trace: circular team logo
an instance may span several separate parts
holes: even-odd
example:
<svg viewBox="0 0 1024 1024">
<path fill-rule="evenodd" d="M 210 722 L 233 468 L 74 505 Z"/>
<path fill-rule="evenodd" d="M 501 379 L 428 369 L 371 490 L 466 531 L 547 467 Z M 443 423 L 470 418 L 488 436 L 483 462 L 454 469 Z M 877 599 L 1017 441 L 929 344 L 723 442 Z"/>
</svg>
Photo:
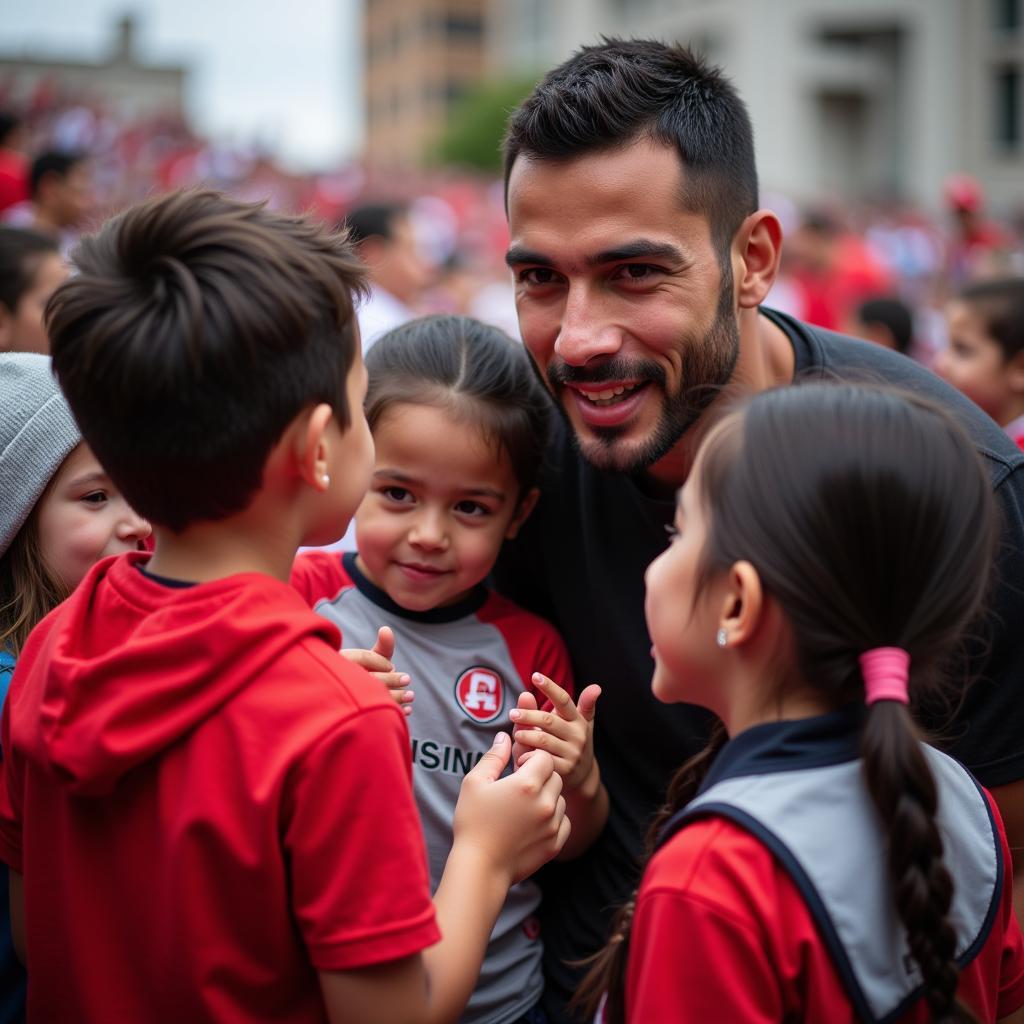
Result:
<svg viewBox="0 0 1024 1024">
<path fill-rule="evenodd" d="M 499 674 L 491 669 L 483 667 L 469 668 L 459 676 L 455 685 L 455 697 L 460 707 L 469 718 L 480 723 L 487 723 L 493 721 L 500 715 L 503 705 L 503 682 Z"/>
</svg>

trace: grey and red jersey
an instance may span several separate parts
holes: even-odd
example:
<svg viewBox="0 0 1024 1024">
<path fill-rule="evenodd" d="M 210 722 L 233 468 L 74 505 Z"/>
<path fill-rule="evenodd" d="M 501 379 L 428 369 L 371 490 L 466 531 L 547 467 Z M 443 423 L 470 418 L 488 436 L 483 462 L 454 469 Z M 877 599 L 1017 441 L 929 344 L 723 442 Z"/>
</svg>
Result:
<svg viewBox="0 0 1024 1024">
<path fill-rule="evenodd" d="M 416 699 L 409 719 L 414 789 L 424 828 L 430 866 L 432 891 L 437 889 L 452 843 L 452 819 L 463 777 L 489 748 L 497 731 L 510 731 L 509 714 L 523 691 L 531 690 L 542 705 L 546 699 L 530 682 L 533 672 L 542 672 L 572 692 L 573 683 L 568 655 L 560 636 L 549 623 L 481 586 L 458 604 L 417 613 L 401 608 L 361 573 L 355 563 L 355 555 L 312 551 L 299 555 L 293 567 L 292 582 L 316 611 L 339 626 L 344 647 L 372 649 L 380 626 L 391 626 L 396 639 L 394 667 L 411 675 Z M 541 895 L 537 886 L 529 880 L 512 887 L 493 931 L 482 971 L 463 1020 L 469 1024 L 506 1024 L 521 1017 L 539 1001 L 543 987 L 539 925 L 535 915 Z"/>
</svg>

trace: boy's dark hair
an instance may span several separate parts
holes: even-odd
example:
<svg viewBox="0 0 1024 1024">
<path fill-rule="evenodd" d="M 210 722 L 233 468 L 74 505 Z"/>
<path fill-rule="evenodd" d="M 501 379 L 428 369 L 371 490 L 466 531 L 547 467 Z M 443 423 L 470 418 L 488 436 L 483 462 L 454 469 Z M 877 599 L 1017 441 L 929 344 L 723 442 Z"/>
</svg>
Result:
<svg viewBox="0 0 1024 1024">
<path fill-rule="evenodd" d="M 5 226 L 0 226 L 0 304 L 13 313 L 17 308 L 24 293 L 31 288 L 40 264 L 46 255 L 59 253 L 56 240 L 36 231 Z"/>
<path fill-rule="evenodd" d="M 54 369 L 87 442 L 131 505 L 149 520 L 178 532 L 196 521 L 220 519 L 244 509 L 260 486 L 267 454 L 296 415 L 313 403 L 329 403 L 341 427 L 350 424 L 345 382 L 356 352 L 352 296 L 365 290 L 363 267 L 343 234 L 333 234 L 304 219 L 272 213 L 262 204 L 246 204 L 211 191 L 184 191 L 147 200 L 107 222 L 97 235 L 85 238 L 74 256 L 79 273 L 59 288 L 46 307 Z"/>
<path fill-rule="evenodd" d="M 859 655 L 875 647 L 899 646 L 910 654 L 910 694 L 916 706 L 940 685 L 943 667 L 983 605 L 997 533 L 997 520 L 991 486 L 970 439 L 947 412 L 917 396 L 864 387 L 818 383 L 759 393 L 715 430 L 701 450 L 699 496 L 709 514 L 708 536 L 694 590 L 743 559 L 755 565 L 765 593 L 779 604 L 792 631 L 799 678 L 833 709 L 865 700 Z M 956 933 L 949 917 L 953 888 L 936 823 L 937 789 L 908 707 L 884 699 L 867 707 L 861 742 L 863 779 L 890 841 L 886 854 L 893 902 L 923 980 L 924 996 L 935 1021 L 963 1020 L 957 1003 Z M 615 938 L 597 958 L 581 992 L 585 1001 L 599 989 L 608 993 L 607 1018 L 611 1024 L 624 1020 L 624 978 L 633 900 L 619 914 Z M 669 785 L 668 803 L 651 827 L 649 847 L 673 813 L 690 801 L 710 761 L 707 754 L 686 764 Z"/>
<path fill-rule="evenodd" d="M 408 211 L 406 206 L 401 203 L 366 203 L 352 209 L 345 218 L 344 225 L 348 230 L 350 240 L 355 246 L 372 237 L 378 237 L 389 241 L 393 236 L 394 225 L 395 221 L 407 215 Z"/>
<path fill-rule="evenodd" d="M 31 165 L 29 176 L 29 189 L 32 200 L 37 198 L 41 182 L 50 175 L 54 175 L 60 178 L 65 178 L 72 169 L 87 159 L 85 153 L 49 151 L 41 154 L 35 158 Z"/>
<path fill-rule="evenodd" d="M 744 218 L 757 209 L 758 191 L 752 130 L 746 107 L 722 72 L 686 47 L 647 40 L 606 39 L 599 45 L 583 47 L 566 62 L 549 72 L 509 120 L 504 140 L 504 172 L 506 192 L 513 164 L 521 154 L 537 160 L 566 161 L 586 154 L 620 148 L 645 137 L 675 149 L 681 160 L 681 203 L 685 209 L 707 215 L 716 249 L 721 257 Z"/>
<path fill-rule="evenodd" d="M 515 474 L 521 499 L 536 483 L 547 440 L 549 403 L 523 348 L 499 329 L 464 316 L 435 315 L 414 320 L 385 334 L 370 349 L 365 360 L 369 377 L 365 408 L 371 431 L 388 408 L 400 403 L 439 406 L 479 426 L 497 450 L 505 450 Z"/>
<path fill-rule="evenodd" d="M 1004 360 L 1009 360 L 1024 348 L 1024 278 L 1013 277 L 979 281 L 968 285 L 959 292 L 955 298 L 972 306 L 984 322 L 985 334 L 998 343 L 1003 352 Z"/>
<path fill-rule="evenodd" d="M 910 309 L 902 300 L 895 298 L 879 297 L 862 302 L 857 312 L 857 319 L 864 324 L 880 324 L 888 330 L 892 338 L 896 351 L 906 355 L 913 340 L 913 315 Z"/>
</svg>

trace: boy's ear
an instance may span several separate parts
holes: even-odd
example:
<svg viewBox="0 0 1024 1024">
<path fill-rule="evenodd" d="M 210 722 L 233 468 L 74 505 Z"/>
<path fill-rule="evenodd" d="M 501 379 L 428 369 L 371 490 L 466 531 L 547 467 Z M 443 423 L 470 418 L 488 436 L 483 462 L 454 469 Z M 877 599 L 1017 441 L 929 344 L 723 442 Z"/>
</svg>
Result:
<svg viewBox="0 0 1024 1024">
<path fill-rule="evenodd" d="M 1024 395 L 1024 350 L 1020 350 L 1005 363 L 1007 384 L 1014 393 Z M 0 348 L 3 348 L 2 337 L 0 334 Z"/>
<path fill-rule="evenodd" d="M 331 439 L 328 432 L 328 428 L 333 418 L 333 408 L 325 403 L 320 403 L 312 408 L 305 416 L 305 422 L 299 422 L 295 437 L 297 470 L 301 479 L 316 490 L 325 491 L 330 485 L 328 469 L 331 463 L 330 452 Z"/>
<path fill-rule="evenodd" d="M 729 571 L 718 624 L 720 630 L 724 630 L 728 646 L 741 646 L 755 634 L 760 624 L 765 605 L 764 594 L 759 574 L 752 564 L 746 561 L 737 561 Z"/>
<path fill-rule="evenodd" d="M 533 488 L 520 500 L 515 513 L 505 533 L 505 539 L 513 539 L 532 512 L 540 495 L 539 488 Z"/>
</svg>

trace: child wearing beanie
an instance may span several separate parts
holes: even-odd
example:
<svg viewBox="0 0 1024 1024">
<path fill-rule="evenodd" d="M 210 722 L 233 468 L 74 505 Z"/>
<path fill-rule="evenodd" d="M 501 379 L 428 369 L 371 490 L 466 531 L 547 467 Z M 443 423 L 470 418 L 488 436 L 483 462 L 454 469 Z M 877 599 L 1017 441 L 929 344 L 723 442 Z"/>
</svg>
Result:
<svg viewBox="0 0 1024 1024">
<path fill-rule="evenodd" d="M 29 353 L 0 353 L 0 544 L 0 707 L 5 700 L 18 656 L 31 629 L 72 591 L 94 562 L 104 556 L 139 548 L 150 532 L 149 523 L 137 516 L 115 489 L 81 437 L 79 430 L 53 375 L 49 356 Z M 7 868 L 0 871 L 0 1021 L 22 1018 L 25 994 L 24 976 L 14 954 L 9 925 Z"/>
</svg>

